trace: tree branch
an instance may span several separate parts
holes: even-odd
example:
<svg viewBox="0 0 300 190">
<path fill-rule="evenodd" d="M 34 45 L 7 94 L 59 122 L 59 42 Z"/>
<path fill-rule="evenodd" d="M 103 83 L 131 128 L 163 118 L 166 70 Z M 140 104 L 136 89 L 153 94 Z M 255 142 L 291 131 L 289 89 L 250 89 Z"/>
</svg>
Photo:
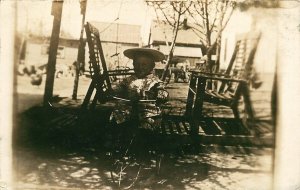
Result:
<svg viewBox="0 0 300 190">
<path fill-rule="evenodd" d="M 173 56 L 174 48 L 175 46 L 178 33 L 179 25 L 181 16 L 183 15 L 179 14 L 176 16 L 178 16 L 177 19 L 173 35 L 172 45 L 171 43 L 170 51 L 168 56 L 167 63 L 166 65 L 163 73 L 161 79 L 163 82 L 166 78 L 166 75 L 168 70 Z M 179 10 L 181 11 L 181 5 Z"/>
<path fill-rule="evenodd" d="M 202 11 L 203 7 L 200 6 L 200 7 L 195 6 L 200 4 L 195 4 L 194 2 L 193 6 L 194 4 L 194 9 L 199 16 L 203 18 L 201 19 L 204 19 L 204 14 L 201 14 L 204 12 L 201 13 L 199 10 L 198 12 L 198 7 L 202 12 L 203 10 Z"/>
<path fill-rule="evenodd" d="M 191 13 L 190 9 L 187 9 L 189 16 L 189 18 L 191 18 L 195 21 L 193 22 L 197 22 L 197 20 L 194 16 L 192 12 Z"/>
<path fill-rule="evenodd" d="M 192 26 L 191 29 L 195 31 L 193 32 L 197 32 L 204 36 L 206 36 L 206 34 L 204 32 L 197 28 Z"/>
<path fill-rule="evenodd" d="M 202 32 L 199 34 L 195 31 L 196 29 L 192 27 L 191 30 L 201 39 L 199 39 L 202 44 L 203 45 L 207 44 L 203 41 L 203 37 L 204 36 L 205 39 L 205 34 L 202 33 Z M 203 36 L 200 35 L 201 33 Z M 198 31 L 199 33 L 199 30 Z"/>
<path fill-rule="evenodd" d="M 223 31 L 230 19 L 233 13 L 234 9 L 234 7 L 233 7 L 230 12 L 227 19 L 224 24 L 222 22 L 221 33 Z M 225 17 L 225 14 L 224 15 Z"/>
<path fill-rule="evenodd" d="M 173 23 L 168 19 L 168 17 L 159 4 L 159 9 L 163 14 L 164 17 L 170 26 L 175 27 L 175 24 L 171 24 Z"/>
<path fill-rule="evenodd" d="M 189 11 L 190 6 L 191 8 L 192 2 L 190 1 L 188 6 L 185 6 L 185 10 L 181 13 L 184 14 L 185 14 L 188 9 Z"/>
<path fill-rule="evenodd" d="M 209 22 L 210 24 L 209 20 L 208 7 L 208 5 L 207 0 L 205 0 L 205 16 L 206 28 L 207 34 L 206 32 L 207 38 L 207 45 L 210 46 L 211 44 L 211 38 L 210 40 L 211 36 L 211 33 L 209 29 Z"/>
<path fill-rule="evenodd" d="M 217 1 L 215 5 L 215 12 L 211 26 L 209 30 L 212 31 L 213 27 L 214 28 L 216 20 L 217 20 L 217 14 L 221 11 L 219 10 L 218 9 L 219 5 L 219 1 Z"/>
</svg>

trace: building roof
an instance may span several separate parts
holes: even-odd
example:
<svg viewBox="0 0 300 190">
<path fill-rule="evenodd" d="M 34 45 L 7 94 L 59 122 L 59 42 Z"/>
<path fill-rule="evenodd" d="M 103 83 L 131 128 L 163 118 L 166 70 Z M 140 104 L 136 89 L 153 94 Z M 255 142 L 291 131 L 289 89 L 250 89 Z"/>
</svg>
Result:
<svg viewBox="0 0 300 190">
<path fill-rule="evenodd" d="M 151 36 L 152 42 L 166 42 L 166 38 L 170 43 L 172 40 L 172 35 L 173 31 L 171 26 L 165 23 L 157 21 L 153 21 L 151 27 Z M 176 43 L 184 44 L 188 46 L 199 46 L 201 45 L 200 38 L 192 29 L 180 29 L 177 36 Z"/>
<path fill-rule="evenodd" d="M 42 36 L 31 35 L 25 40 L 28 42 L 39 44 L 50 44 L 51 38 L 52 37 Z M 79 40 L 78 39 L 70 38 L 66 38 L 60 37 L 59 40 L 59 45 L 62 46 L 70 47 L 74 48 L 78 48 L 79 42 Z M 87 39 L 83 39 L 84 41 Z"/>
<path fill-rule="evenodd" d="M 203 56 L 202 53 L 201 48 L 199 47 L 187 47 L 175 46 L 173 55 L 175 56 L 190 57 L 199 58 Z M 158 49 L 166 55 L 170 54 L 169 53 L 169 48 L 165 45 L 160 45 Z"/>
<path fill-rule="evenodd" d="M 141 40 L 141 35 L 140 30 L 141 32 L 141 27 L 140 25 L 120 24 L 115 23 L 99 22 L 93 22 L 89 22 L 99 30 L 100 36 L 101 41 L 111 42 L 126 43 L 136 44 L 140 44 Z"/>
</svg>

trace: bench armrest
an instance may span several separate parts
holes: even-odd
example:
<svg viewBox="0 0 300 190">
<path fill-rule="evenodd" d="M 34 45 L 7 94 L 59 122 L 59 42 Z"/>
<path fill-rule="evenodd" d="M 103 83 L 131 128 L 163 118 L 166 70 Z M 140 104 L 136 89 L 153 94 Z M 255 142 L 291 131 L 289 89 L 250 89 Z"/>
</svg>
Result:
<svg viewBox="0 0 300 190">
<path fill-rule="evenodd" d="M 204 72 L 202 71 L 189 71 L 193 74 L 197 74 L 206 75 L 211 75 L 222 76 L 229 77 L 230 75 L 229 74 L 219 73 Z"/>
<path fill-rule="evenodd" d="M 206 79 L 217 80 L 225 82 L 240 82 L 245 83 L 248 81 L 241 79 L 237 79 L 222 77 L 207 76 L 203 75 L 196 75 L 197 78 L 203 79 L 208 80 Z"/>
</svg>

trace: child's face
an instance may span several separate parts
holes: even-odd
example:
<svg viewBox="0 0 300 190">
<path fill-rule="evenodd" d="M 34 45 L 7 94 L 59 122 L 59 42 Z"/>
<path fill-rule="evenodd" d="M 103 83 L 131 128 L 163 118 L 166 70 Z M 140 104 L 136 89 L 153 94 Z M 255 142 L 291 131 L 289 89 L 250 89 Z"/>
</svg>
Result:
<svg viewBox="0 0 300 190">
<path fill-rule="evenodd" d="M 150 74 L 153 70 L 155 65 L 155 63 L 152 58 L 149 58 L 151 57 L 140 55 L 142 56 L 139 56 L 135 57 L 133 64 L 134 68 L 135 74 L 138 78 L 143 78 Z"/>
</svg>

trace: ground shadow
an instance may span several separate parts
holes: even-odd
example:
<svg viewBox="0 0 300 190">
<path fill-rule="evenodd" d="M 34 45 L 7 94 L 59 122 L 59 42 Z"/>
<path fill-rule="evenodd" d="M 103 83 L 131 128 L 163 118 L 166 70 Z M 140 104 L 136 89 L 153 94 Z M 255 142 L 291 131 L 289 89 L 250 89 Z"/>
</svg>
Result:
<svg viewBox="0 0 300 190">
<path fill-rule="evenodd" d="M 18 132 L 14 137 L 15 141 L 14 148 L 14 166 L 17 174 L 16 177 L 19 189 L 38 187 L 46 188 L 71 188 L 94 189 L 114 189 L 123 188 L 126 181 L 122 181 L 121 184 L 113 180 L 111 170 L 114 160 L 112 160 L 107 150 L 103 135 L 109 114 L 109 110 L 103 111 L 100 118 L 98 113 L 87 113 L 79 116 L 75 110 L 51 109 L 46 109 L 39 107 L 33 107 L 18 116 Z M 165 148 L 161 150 L 162 161 L 159 175 L 157 175 L 155 165 L 156 160 L 152 157 L 147 157 L 131 188 L 134 189 L 198 189 L 212 188 L 219 189 L 232 189 L 239 183 L 242 176 L 244 181 L 250 175 L 258 175 L 269 176 L 270 168 L 261 165 L 256 156 L 249 152 L 238 153 L 236 156 L 222 147 L 215 153 L 198 150 L 194 151 L 192 145 L 180 145 L 172 142 L 173 146 L 165 144 Z M 136 165 L 129 165 L 124 176 L 136 171 Z"/>
</svg>

